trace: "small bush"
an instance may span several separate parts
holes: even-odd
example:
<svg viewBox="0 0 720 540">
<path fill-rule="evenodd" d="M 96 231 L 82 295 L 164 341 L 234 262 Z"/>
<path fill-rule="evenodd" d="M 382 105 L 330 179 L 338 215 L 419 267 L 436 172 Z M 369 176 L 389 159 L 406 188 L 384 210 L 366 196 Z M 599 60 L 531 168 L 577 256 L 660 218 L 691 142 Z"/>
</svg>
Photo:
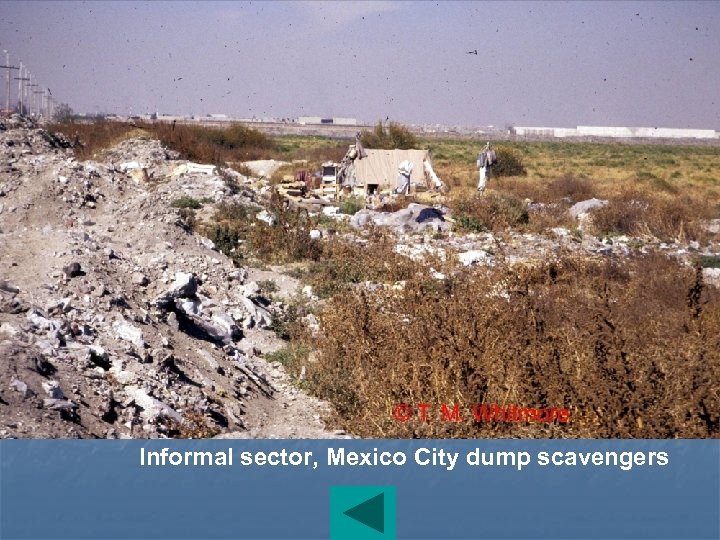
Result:
<svg viewBox="0 0 720 540">
<path fill-rule="evenodd" d="M 278 362 L 286 368 L 290 373 L 299 373 L 302 366 L 306 363 L 311 350 L 308 345 L 300 343 L 292 343 L 276 351 L 264 355 L 264 359 L 268 362 Z"/>
<path fill-rule="evenodd" d="M 398 123 L 391 122 L 386 130 L 383 124 L 380 120 L 372 131 L 363 130 L 360 136 L 360 140 L 363 146 L 367 148 L 380 149 L 412 149 L 418 147 L 418 141 L 415 135 L 410 132 L 408 128 Z"/>
<path fill-rule="evenodd" d="M 304 298 L 296 297 L 281 309 L 273 306 L 271 309 L 272 321 L 270 328 L 275 333 L 277 337 L 283 340 L 288 341 L 295 336 L 302 332 L 299 324 L 299 320 L 308 313 Z"/>
<path fill-rule="evenodd" d="M 227 256 L 233 258 L 236 249 L 241 236 L 239 230 L 231 225 L 223 223 L 210 226 L 205 232 L 205 234 L 215 245 L 218 250 Z"/>
<path fill-rule="evenodd" d="M 569 213 L 569 203 L 561 202 L 550 203 L 542 205 L 538 208 L 533 208 L 529 209 L 529 220 L 526 229 L 532 232 L 542 233 L 552 228 L 561 227 L 572 229 L 577 224 Z"/>
<path fill-rule="evenodd" d="M 199 209 L 202 207 L 202 203 L 192 197 L 188 196 L 183 196 L 179 198 L 174 200 L 170 204 L 171 207 L 180 208 Z"/>
<path fill-rule="evenodd" d="M 344 214 L 353 215 L 359 211 L 365 208 L 365 203 L 363 199 L 359 197 L 352 196 L 345 199 L 339 204 L 340 212 Z"/>
<path fill-rule="evenodd" d="M 497 177 L 526 176 L 528 171 L 523 164 L 522 157 L 518 151 L 504 146 L 500 146 L 495 149 L 497 158 L 496 163 L 490 168 L 492 176 Z"/>
<path fill-rule="evenodd" d="M 180 222 L 180 226 L 188 232 L 193 232 L 197 225 L 197 220 L 194 209 L 188 208 L 182 208 L 179 210 Z"/>
<path fill-rule="evenodd" d="M 465 232 L 478 233 L 485 232 L 487 229 L 479 220 L 473 217 L 467 215 L 461 214 L 456 218 L 457 229 L 461 232 Z"/>
<path fill-rule="evenodd" d="M 322 249 L 320 241 L 310 238 L 310 232 L 316 225 L 316 219 L 310 217 L 308 211 L 301 209 L 292 209 L 275 193 L 270 200 L 268 212 L 275 217 L 275 223 L 271 225 L 255 218 L 259 210 L 249 206 L 220 204 L 214 217 L 215 223 L 206 229 L 206 236 L 215 242 L 218 249 L 238 260 L 247 257 L 255 257 L 266 263 L 284 263 L 307 260 L 317 260 L 320 256 Z"/>
<path fill-rule="evenodd" d="M 720 255 L 703 255 L 699 257 L 699 263 L 701 267 L 706 268 L 720 268 Z"/>
<path fill-rule="evenodd" d="M 378 236 L 374 238 L 366 245 L 340 240 L 333 240 L 324 245 L 322 256 L 309 269 L 307 280 L 312 287 L 315 294 L 321 298 L 328 298 L 347 290 L 360 283 L 367 281 L 382 283 L 393 283 L 406 279 L 416 271 L 416 262 L 394 251 L 395 241 L 383 233 L 377 233 Z"/>
<path fill-rule="evenodd" d="M 214 218 L 217 222 L 232 221 L 242 222 L 244 224 L 253 219 L 258 212 L 257 208 L 239 204 L 220 203 L 217 207 Z"/>
</svg>

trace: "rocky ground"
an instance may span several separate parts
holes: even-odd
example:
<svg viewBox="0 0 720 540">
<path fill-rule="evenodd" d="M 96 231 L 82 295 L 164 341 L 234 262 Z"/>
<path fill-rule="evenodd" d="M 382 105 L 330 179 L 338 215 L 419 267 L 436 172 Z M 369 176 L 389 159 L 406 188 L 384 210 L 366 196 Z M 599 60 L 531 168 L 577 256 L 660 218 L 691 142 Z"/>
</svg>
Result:
<svg viewBox="0 0 720 540">
<path fill-rule="evenodd" d="M 102 162 L 76 162 L 66 140 L 51 135 L 26 120 L 15 117 L 0 124 L 0 432 L 0 437 L 37 438 L 143 438 L 216 435 L 231 438 L 307 438 L 344 437 L 344 433 L 327 431 L 321 420 L 327 406 L 292 387 L 280 364 L 269 364 L 260 356 L 282 345 L 269 326 L 268 300 L 261 297 L 251 269 L 237 268 L 206 239 L 188 232 L 170 201 L 185 193 L 218 200 L 248 200 L 242 195 L 234 195 L 216 171 L 193 170 L 156 141 L 133 139 L 110 150 Z M 280 279 L 288 295 L 298 282 L 279 275 L 260 275 L 258 279 Z"/>
<path fill-rule="evenodd" d="M 214 167 L 187 163 L 152 139 L 129 139 L 105 152 L 101 161 L 79 162 L 72 157 L 70 142 L 40 129 L 30 121 L 15 117 L 0 122 L 0 438 L 100 437 L 109 438 L 205 437 L 244 438 L 304 438 L 347 437 L 344 433 L 327 430 L 322 422 L 328 406 L 298 391 L 278 363 L 268 363 L 262 356 L 284 345 L 269 328 L 273 313 L 301 289 L 298 282 L 278 269 L 238 268 L 205 237 L 192 233 L 172 201 L 184 195 L 200 200 L 258 205 L 270 188 L 262 182 L 226 169 L 221 175 Z M 584 201 L 571 209 L 579 224 L 575 231 L 559 228 L 546 235 L 507 232 L 454 235 L 447 209 L 414 204 L 393 214 L 362 210 L 349 221 L 356 230 L 372 222 L 395 230 L 397 251 L 413 258 L 428 254 L 457 257 L 465 265 L 482 265 L 542 258 L 563 252 L 596 257 L 621 257 L 636 251 L 662 251 L 688 261 L 698 254 L 718 255 L 719 244 L 669 244 L 651 240 L 621 237 L 610 240 L 578 233 L 592 209 L 603 201 Z M 706 282 L 720 284 L 720 269 L 705 269 Z M 278 289 L 266 298 L 259 283 L 273 281 Z M 213 212 L 210 203 L 197 212 L 200 219 Z M 337 218 L 337 207 L 317 209 Z M 326 238 L 327 231 L 311 231 L 314 238 Z M 708 228 L 717 234 L 720 223 L 707 223 Z"/>
</svg>

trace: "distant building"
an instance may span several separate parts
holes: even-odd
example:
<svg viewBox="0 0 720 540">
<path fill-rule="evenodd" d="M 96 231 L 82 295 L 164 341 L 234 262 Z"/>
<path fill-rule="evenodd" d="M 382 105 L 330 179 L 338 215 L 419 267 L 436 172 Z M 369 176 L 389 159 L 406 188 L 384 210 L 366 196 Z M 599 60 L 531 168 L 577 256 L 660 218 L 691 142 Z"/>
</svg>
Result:
<svg viewBox="0 0 720 540">
<path fill-rule="evenodd" d="M 614 127 L 592 126 L 579 126 L 575 128 L 526 127 L 513 127 L 510 132 L 520 136 L 536 136 L 562 138 L 569 137 L 596 137 L 619 138 L 684 138 L 707 139 L 716 139 L 720 137 L 715 130 L 636 127 Z"/>
<path fill-rule="evenodd" d="M 357 121 L 355 118 L 335 117 L 330 118 L 326 117 L 301 116 L 296 120 L 300 124 L 310 124 L 333 125 L 357 125 Z"/>
</svg>

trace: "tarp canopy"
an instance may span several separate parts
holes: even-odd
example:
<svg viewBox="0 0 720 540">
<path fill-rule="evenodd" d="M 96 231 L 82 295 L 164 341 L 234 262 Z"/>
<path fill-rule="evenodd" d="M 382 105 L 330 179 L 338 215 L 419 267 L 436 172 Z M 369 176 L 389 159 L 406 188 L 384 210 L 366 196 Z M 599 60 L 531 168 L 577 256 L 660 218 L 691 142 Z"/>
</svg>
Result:
<svg viewBox="0 0 720 540">
<path fill-rule="evenodd" d="M 425 185 L 425 169 L 423 165 L 423 161 L 430 158 L 428 150 L 411 149 L 407 150 L 395 149 L 391 150 L 371 149 L 366 149 L 367 157 L 354 160 L 355 174 L 357 183 L 366 185 L 373 184 L 379 185 L 379 189 L 395 188 L 398 183 L 399 172 L 397 167 L 406 159 L 413 164 L 411 175 L 411 182 Z"/>
</svg>

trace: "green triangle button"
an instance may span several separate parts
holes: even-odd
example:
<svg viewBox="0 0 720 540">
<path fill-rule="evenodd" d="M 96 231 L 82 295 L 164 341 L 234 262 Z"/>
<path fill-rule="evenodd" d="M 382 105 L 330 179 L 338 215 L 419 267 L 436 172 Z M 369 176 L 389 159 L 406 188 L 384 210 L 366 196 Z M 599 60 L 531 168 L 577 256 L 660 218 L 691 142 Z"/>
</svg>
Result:
<svg viewBox="0 0 720 540">
<path fill-rule="evenodd" d="M 384 534 L 384 503 L 385 495 L 384 492 L 357 505 L 352 508 L 345 511 L 344 514 L 369 527 L 379 532 Z"/>
<path fill-rule="evenodd" d="M 330 540 L 396 540 L 396 486 L 330 486 Z"/>
</svg>

